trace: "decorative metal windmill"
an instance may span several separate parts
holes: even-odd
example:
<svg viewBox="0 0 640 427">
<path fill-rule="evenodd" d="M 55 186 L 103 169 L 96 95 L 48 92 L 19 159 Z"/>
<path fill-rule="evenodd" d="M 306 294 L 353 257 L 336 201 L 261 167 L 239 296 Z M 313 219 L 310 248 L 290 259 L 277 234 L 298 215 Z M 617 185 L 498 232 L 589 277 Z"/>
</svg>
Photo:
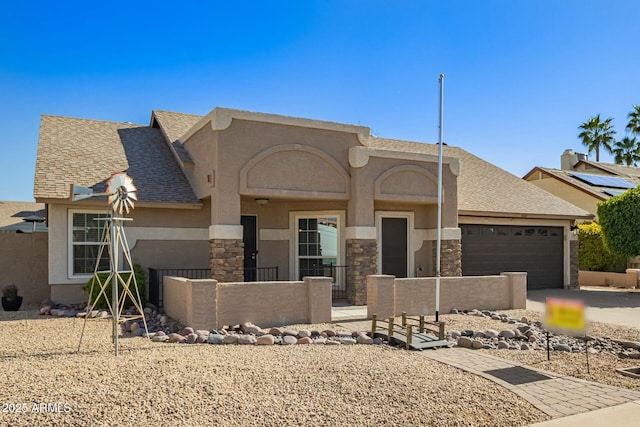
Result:
<svg viewBox="0 0 640 427">
<path fill-rule="evenodd" d="M 103 295 L 112 316 L 112 339 L 114 343 L 116 357 L 119 351 L 118 332 L 119 324 L 126 321 L 141 318 L 144 324 L 144 329 L 148 337 L 148 331 L 141 300 L 135 276 L 129 247 L 126 239 L 123 222 L 132 218 L 123 218 L 123 212 L 129 213 L 133 209 L 137 191 L 132 179 L 124 172 L 116 172 L 106 182 L 107 186 L 106 193 L 94 193 L 92 189 L 75 185 L 71 186 L 71 201 L 76 201 L 98 196 L 108 196 L 109 218 L 96 218 L 104 222 L 102 237 L 102 244 L 99 250 L 90 289 L 86 315 L 78 348 L 80 350 L 86 322 L 90 312 L 94 310 Z M 106 271 L 100 270 L 100 262 L 106 246 L 108 252 L 110 269 Z M 124 304 L 128 297 L 133 303 L 134 309 L 139 314 L 132 314 L 123 315 Z M 106 292 L 111 283 L 111 302 Z M 123 269 L 120 268 L 120 252 L 123 256 Z M 95 286 L 99 292 L 93 298 Z M 122 287 L 122 294 L 118 291 Z M 135 295 L 131 288 L 132 283 Z"/>
</svg>

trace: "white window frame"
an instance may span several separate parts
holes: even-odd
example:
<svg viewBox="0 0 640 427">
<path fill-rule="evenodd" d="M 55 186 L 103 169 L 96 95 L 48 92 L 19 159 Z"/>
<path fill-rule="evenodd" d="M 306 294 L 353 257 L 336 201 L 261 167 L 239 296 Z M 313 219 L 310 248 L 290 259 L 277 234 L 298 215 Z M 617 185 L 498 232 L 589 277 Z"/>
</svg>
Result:
<svg viewBox="0 0 640 427">
<path fill-rule="evenodd" d="M 73 269 L 74 265 L 74 254 L 73 247 L 74 249 L 73 234 L 73 218 L 74 214 L 103 214 L 108 215 L 108 212 L 104 210 L 78 209 L 68 209 L 68 216 L 67 236 L 68 250 L 67 254 L 68 262 L 68 269 L 67 271 L 69 279 L 87 279 L 93 276 L 93 272 L 89 273 L 75 274 Z"/>
<path fill-rule="evenodd" d="M 378 274 L 382 274 L 382 218 L 402 218 L 407 219 L 407 278 L 411 278 L 415 277 L 414 264 L 415 266 L 415 253 L 412 249 L 412 244 L 411 237 L 414 230 L 414 212 L 410 211 L 376 211 L 375 214 L 377 239 L 377 243 L 380 250 L 377 251 L 377 260 Z"/>
<path fill-rule="evenodd" d="M 299 271 L 299 249 L 298 220 L 308 218 L 324 218 L 335 217 L 337 220 L 337 252 L 336 261 L 338 266 L 344 266 L 345 241 L 344 238 L 344 221 L 345 211 L 305 211 L 301 212 L 297 212 L 290 212 L 290 233 L 291 237 L 290 252 L 290 279 L 298 281 Z"/>
</svg>

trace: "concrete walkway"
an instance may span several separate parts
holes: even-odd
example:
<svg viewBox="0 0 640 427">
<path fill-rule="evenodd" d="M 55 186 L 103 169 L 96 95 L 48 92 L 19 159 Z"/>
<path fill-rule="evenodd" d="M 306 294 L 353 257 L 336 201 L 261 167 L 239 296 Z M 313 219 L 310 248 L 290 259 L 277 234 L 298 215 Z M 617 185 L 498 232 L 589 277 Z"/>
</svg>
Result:
<svg viewBox="0 0 640 427">
<path fill-rule="evenodd" d="M 549 421 L 534 425 L 538 427 L 573 426 L 588 427 L 592 426 L 613 425 L 617 427 L 636 426 L 640 417 L 640 392 L 628 390 L 532 368 L 481 352 L 457 347 L 424 351 L 419 354 L 432 360 L 453 366 L 473 374 L 481 376 L 513 392 L 553 418 Z M 335 306 L 332 311 L 332 321 L 342 327 L 352 330 L 369 330 L 371 323 L 366 317 L 366 306 Z M 599 321 L 616 320 L 623 318 L 623 325 L 632 313 L 627 312 L 621 317 L 617 316 L 615 311 L 607 310 Z M 611 306 L 625 311 L 630 306 L 618 305 L 620 295 L 609 296 L 614 302 Z M 529 309 L 535 309 L 536 299 L 544 301 L 543 294 L 534 295 L 533 306 Z M 561 296 L 578 298 L 575 291 L 567 291 L 572 293 Z M 608 304 L 609 299 L 605 298 L 601 305 Z M 586 297 L 594 297 L 588 293 Z"/>
</svg>

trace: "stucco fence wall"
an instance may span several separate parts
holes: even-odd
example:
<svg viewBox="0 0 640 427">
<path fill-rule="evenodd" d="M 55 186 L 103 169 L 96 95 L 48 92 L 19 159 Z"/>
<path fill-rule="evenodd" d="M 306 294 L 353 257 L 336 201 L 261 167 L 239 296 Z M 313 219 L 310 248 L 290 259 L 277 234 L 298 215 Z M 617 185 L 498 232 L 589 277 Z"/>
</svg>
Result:
<svg viewBox="0 0 640 427">
<path fill-rule="evenodd" d="M 601 272 L 579 270 L 579 282 L 580 286 L 602 286 L 611 287 L 632 288 L 638 286 L 640 283 L 640 269 L 627 269 L 625 273 Z"/>
<path fill-rule="evenodd" d="M 449 313 L 454 307 L 461 310 L 480 309 L 494 310 L 503 309 L 526 309 L 526 273 L 510 272 L 495 276 L 480 276 L 442 277 L 440 285 L 440 313 Z M 431 277 L 426 278 L 399 279 L 389 275 L 376 275 L 367 277 L 367 314 L 369 319 L 375 314 L 381 318 L 386 318 L 399 315 L 403 312 L 412 315 L 433 315 L 435 311 L 436 278 Z"/>
<path fill-rule="evenodd" d="M 251 322 L 262 327 L 279 326 L 300 323 L 322 323 L 331 321 L 331 278 L 321 277 L 305 277 L 303 281 L 279 282 L 254 282 L 220 283 L 213 279 L 189 279 L 177 277 L 165 277 L 163 282 L 164 308 L 167 315 L 186 325 L 199 329 L 216 329 L 226 325 L 234 325 Z"/>
<path fill-rule="evenodd" d="M 15 284 L 18 289 L 18 294 L 23 297 L 23 305 L 38 305 L 45 299 L 50 298 L 50 287 L 48 283 L 48 233 L 37 232 L 35 233 L 0 233 L 0 289 L 7 284 Z"/>
</svg>

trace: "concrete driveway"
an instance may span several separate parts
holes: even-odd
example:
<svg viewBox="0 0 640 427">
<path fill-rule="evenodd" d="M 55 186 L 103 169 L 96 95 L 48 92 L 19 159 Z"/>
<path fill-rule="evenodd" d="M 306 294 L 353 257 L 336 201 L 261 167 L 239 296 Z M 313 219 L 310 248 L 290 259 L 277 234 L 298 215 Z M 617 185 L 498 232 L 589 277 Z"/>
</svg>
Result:
<svg viewBox="0 0 640 427">
<path fill-rule="evenodd" d="M 586 288 L 579 290 L 549 289 L 543 290 L 531 290 L 527 292 L 527 309 L 544 313 L 545 309 L 545 301 L 547 297 L 573 299 L 583 300 L 586 307 L 586 316 L 588 321 L 595 321 L 631 327 L 640 329 L 640 295 L 639 291 L 612 290 L 608 288 Z"/>
</svg>

